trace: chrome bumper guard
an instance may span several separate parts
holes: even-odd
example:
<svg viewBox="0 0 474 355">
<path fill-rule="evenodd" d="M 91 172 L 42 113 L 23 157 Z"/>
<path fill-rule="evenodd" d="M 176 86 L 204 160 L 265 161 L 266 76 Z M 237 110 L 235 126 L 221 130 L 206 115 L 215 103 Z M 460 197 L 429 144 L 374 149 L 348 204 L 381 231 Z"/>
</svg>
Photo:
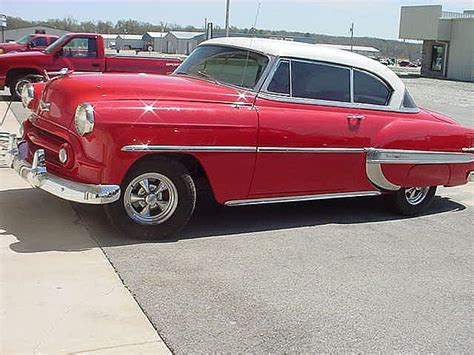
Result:
<svg viewBox="0 0 474 355">
<path fill-rule="evenodd" d="M 94 185 L 75 182 L 58 177 L 52 174 L 48 173 L 45 162 L 45 153 L 43 149 L 39 149 L 35 151 L 32 165 L 22 158 L 26 155 L 26 142 L 20 140 L 16 135 L 0 133 L 0 139 L 5 147 L 6 140 L 8 140 L 6 151 L 3 155 L 7 165 L 15 170 L 18 174 L 35 188 L 39 188 L 51 194 L 63 199 L 75 202 L 89 204 L 108 204 L 117 201 L 120 197 L 120 187 L 116 185 Z"/>
</svg>

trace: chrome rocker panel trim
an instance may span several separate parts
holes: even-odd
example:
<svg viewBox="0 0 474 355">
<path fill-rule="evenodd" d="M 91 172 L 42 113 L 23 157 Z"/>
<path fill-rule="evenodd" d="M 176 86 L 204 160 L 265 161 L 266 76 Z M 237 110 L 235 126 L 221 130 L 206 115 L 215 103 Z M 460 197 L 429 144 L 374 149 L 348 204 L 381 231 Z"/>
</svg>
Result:
<svg viewBox="0 0 474 355">
<path fill-rule="evenodd" d="M 234 207 L 237 206 L 258 205 L 263 204 L 284 203 L 310 201 L 331 199 L 344 198 L 364 197 L 381 195 L 380 191 L 368 191 L 364 192 L 337 193 L 329 194 L 311 195 L 297 196 L 287 197 L 265 198 L 251 199 L 233 200 L 225 202 L 225 205 Z"/>
<path fill-rule="evenodd" d="M 7 161 L 10 165 L 18 174 L 35 188 L 39 188 L 57 197 L 70 201 L 87 204 L 108 204 L 117 201 L 120 197 L 120 187 L 117 185 L 94 185 L 75 182 L 58 177 L 48 172 L 45 163 L 45 153 L 43 149 L 38 149 L 34 154 L 33 163 L 31 164 L 21 158 L 20 153 L 22 142 L 17 139 L 14 135 L 11 135 L 7 152 Z"/>
</svg>

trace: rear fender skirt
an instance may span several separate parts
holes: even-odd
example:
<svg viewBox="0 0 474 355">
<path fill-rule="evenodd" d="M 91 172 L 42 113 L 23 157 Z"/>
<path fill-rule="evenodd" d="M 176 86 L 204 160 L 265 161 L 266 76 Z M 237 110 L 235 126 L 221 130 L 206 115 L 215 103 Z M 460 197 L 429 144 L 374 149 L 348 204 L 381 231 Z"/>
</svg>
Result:
<svg viewBox="0 0 474 355">
<path fill-rule="evenodd" d="M 385 175 L 382 169 L 382 164 L 399 165 L 427 165 L 450 164 L 468 164 L 474 162 L 474 154 L 449 152 L 420 151 L 410 150 L 390 150 L 370 148 L 367 152 L 366 174 L 373 185 L 382 190 L 389 191 L 397 191 L 401 189 L 401 186 L 396 184 L 388 179 Z"/>
</svg>

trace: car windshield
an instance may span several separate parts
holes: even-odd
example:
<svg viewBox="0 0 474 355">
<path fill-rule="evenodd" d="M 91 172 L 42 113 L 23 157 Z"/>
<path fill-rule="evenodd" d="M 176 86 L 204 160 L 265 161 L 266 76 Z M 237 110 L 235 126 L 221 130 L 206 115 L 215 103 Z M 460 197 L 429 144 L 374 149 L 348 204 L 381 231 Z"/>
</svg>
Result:
<svg viewBox="0 0 474 355">
<path fill-rule="evenodd" d="M 53 52 L 56 48 L 61 47 L 68 38 L 68 35 L 64 35 L 54 42 L 43 51 L 45 53 L 49 53 Z"/>
<path fill-rule="evenodd" d="M 247 50 L 223 46 L 205 45 L 196 49 L 181 65 L 175 72 L 176 75 L 189 75 L 216 82 L 249 89 L 254 89 L 262 75 L 269 62 L 269 58 L 263 55 Z"/>
<path fill-rule="evenodd" d="M 27 35 L 21 38 L 17 41 L 16 42 L 16 43 L 21 44 L 26 44 L 31 40 L 33 36 L 31 35 Z"/>
</svg>

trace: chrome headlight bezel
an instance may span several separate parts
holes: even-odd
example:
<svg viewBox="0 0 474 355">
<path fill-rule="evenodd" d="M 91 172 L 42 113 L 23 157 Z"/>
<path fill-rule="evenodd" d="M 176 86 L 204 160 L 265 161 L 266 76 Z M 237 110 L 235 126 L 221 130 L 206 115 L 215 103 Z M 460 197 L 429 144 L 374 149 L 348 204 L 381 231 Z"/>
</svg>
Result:
<svg viewBox="0 0 474 355">
<path fill-rule="evenodd" d="M 95 116 L 94 109 L 92 105 L 88 103 L 82 103 L 77 107 L 74 120 L 75 122 L 75 127 L 77 132 L 81 137 L 93 131 L 95 120 Z"/>
<path fill-rule="evenodd" d="M 30 83 L 23 85 L 23 87 L 21 91 L 21 99 L 22 103 L 25 108 L 28 108 L 28 106 L 34 98 L 35 94 L 34 88 L 32 84 Z"/>
</svg>

